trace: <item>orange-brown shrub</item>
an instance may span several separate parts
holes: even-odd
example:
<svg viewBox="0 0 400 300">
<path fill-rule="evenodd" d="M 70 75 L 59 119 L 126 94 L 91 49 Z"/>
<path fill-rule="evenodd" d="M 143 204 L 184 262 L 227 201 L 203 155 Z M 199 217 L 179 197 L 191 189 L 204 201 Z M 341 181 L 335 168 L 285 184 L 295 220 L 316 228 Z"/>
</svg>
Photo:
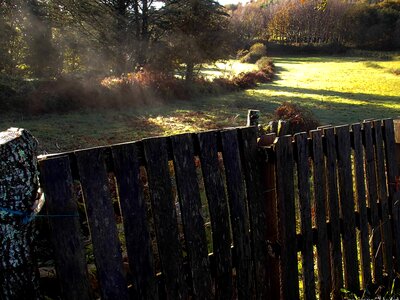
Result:
<svg viewBox="0 0 400 300">
<path fill-rule="evenodd" d="M 295 103 L 291 102 L 284 102 L 274 111 L 274 118 L 277 120 L 283 120 L 287 121 L 288 126 L 288 132 L 292 134 L 299 132 L 307 132 L 310 130 L 316 129 L 320 124 L 320 122 L 314 115 L 310 110 Z"/>
</svg>

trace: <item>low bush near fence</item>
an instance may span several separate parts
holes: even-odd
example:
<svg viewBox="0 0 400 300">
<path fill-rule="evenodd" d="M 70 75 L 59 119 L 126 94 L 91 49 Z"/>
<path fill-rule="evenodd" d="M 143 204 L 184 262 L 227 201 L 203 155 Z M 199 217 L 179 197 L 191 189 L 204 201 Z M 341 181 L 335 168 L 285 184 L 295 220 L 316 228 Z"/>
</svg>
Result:
<svg viewBox="0 0 400 300">
<path fill-rule="evenodd" d="M 312 111 L 297 103 L 291 102 L 284 102 L 278 107 L 277 107 L 274 113 L 274 119 L 278 120 L 282 120 L 287 122 L 287 132 L 291 134 L 297 133 L 302 131 L 307 132 L 320 126 L 320 121 L 313 115 Z"/>
</svg>

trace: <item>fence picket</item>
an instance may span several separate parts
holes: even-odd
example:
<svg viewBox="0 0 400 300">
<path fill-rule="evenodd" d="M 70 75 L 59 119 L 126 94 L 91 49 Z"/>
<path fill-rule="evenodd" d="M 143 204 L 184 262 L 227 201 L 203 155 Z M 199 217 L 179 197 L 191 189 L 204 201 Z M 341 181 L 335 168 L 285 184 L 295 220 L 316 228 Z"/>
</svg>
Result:
<svg viewBox="0 0 400 300">
<path fill-rule="evenodd" d="M 124 230 L 127 234 L 125 236 L 128 257 L 130 269 L 134 280 L 134 286 L 138 299 L 158 299 L 158 289 L 155 276 L 154 263 L 147 219 L 145 201 L 141 184 L 137 144 L 131 143 L 129 144 L 118 145 L 112 147 L 112 154 L 114 165 L 114 170 L 117 182 L 118 192 L 123 220 Z"/>
<path fill-rule="evenodd" d="M 340 290 L 343 286 L 342 251 L 341 249 L 340 220 L 339 200 L 337 180 L 337 161 L 336 142 L 334 128 L 332 127 L 323 129 L 325 139 L 326 157 L 326 173 L 328 194 L 329 212 L 329 221 L 331 233 L 331 241 L 330 245 L 331 263 L 332 293 L 333 299 L 341 299 Z"/>
<path fill-rule="evenodd" d="M 264 192 L 264 199 L 266 207 L 266 216 L 268 223 L 266 230 L 268 246 L 268 266 L 267 275 L 270 287 L 269 293 L 271 299 L 278 299 L 280 295 L 279 256 L 275 247 L 278 236 L 277 198 L 276 195 L 276 176 L 274 158 L 272 153 L 270 152 L 271 146 L 276 138 L 276 133 L 270 133 L 261 136 L 257 143 L 264 153 L 265 158 L 262 163 L 262 176 Z"/>
<path fill-rule="evenodd" d="M 307 133 L 299 133 L 294 136 L 296 144 L 297 170 L 300 208 L 302 243 L 301 250 L 302 248 L 302 267 L 304 291 L 304 299 L 308 300 L 312 300 L 316 299 L 315 290 L 314 260 L 313 249 L 313 239 L 312 224 L 311 207 L 310 184 L 310 174 L 308 141 L 308 137 Z"/>
<path fill-rule="evenodd" d="M 268 268 L 267 263 L 268 260 L 266 248 L 266 229 L 267 225 L 266 216 L 266 209 L 265 202 L 262 197 L 262 192 L 260 166 L 260 159 L 257 141 L 257 130 L 255 127 L 241 128 L 239 138 L 242 149 L 243 158 L 242 159 L 243 163 L 249 211 L 249 216 L 251 228 L 252 245 L 253 249 L 254 276 L 257 298 L 262 299 L 268 297 L 268 281 L 266 269 Z"/>
<path fill-rule="evenodd" d="M 376 167 L 377 174 L 378 192 L 378 200 L 381 206 L 381 211 L 382 217 L 381 224 L 381 228 L 383 252 L 383 259 L 385 270 L 389 277 L 389 282 L 393 277 L 393 268 L 392 247 L 393 249 L 392 240 L 392 236 L 391 221 L 389 218 L 389 208 L 385 170 L 384 155 L 384 151 L 381 121 L 377 120 L 373 122 L 374 130 L 375 149 Z"/>
<path fill-rule="evenodd" d="M 366 173 L 368 197 L 368 204 L 371 214 L 371 232 L 372 238 L 371 253 L 373 269 L 373 279 L 375 283 L 381 283 L 382 281 L 383 262 L 381 244 L 381 239 L 380 224 L 377 201 L 378 197 L 376 171 L 372 130 L 372 123 L 369 121 L 364 122 L 364 143 L 366 166 Z"/>
<path fill-rule="evenodd" d="M 371 280 L 371 265 L 369 241 L 369 231 L 366 201 L 365 181 L 364 162 L 364 157 L 362 145 L 362 139 L 361 124 L 353 124 L 352 129 L 354 144 L 354 166 L 355 172 L 356 190 L 357 204 L 359 215 L 360 228 L 358 233 L 361 247 L 360 251 L 361 259 L 362 287 L 365 289 Z"/>
<path fill-rule="evenodd" d="M 232 283 L 231 239 L 230 234 L 228 204 L 223 181 L 222 174 L 219 167 L 219 162 L 217 144 L 217 131 L 199 133 L 197 136 L 200 148 L 200 158 L 202 171 L 209 208 L 211 220 L 213 241 L 213 250 L 216 267 L 216 299 L 231 299 L 233 290 Z"/>
<path fill-rule="evenodd" d="M 317 255 L 318 275 L 319 295 L 320 299 L 330 299 L 331 287 L 330 269 L 329 258 L 329 247 L 326 220 L 326 188 L 325 165 L 322 141 L 322 130 L 314 130 L 310 132 L 312 144 L 312 159 L 314 191 L 315 198 L 314 201 L 314 205 L 316 217 L 317 238 Z"/>
<path fill-rule="evenodd" d="M 275 144 L 276 156 L 276 166 L 278 206 L 278 217 L 279 239 L 281 246 L 280 262 L 281 284 L 281 299 L 287 300 L 292 299 L 299 299 L 299 287 L 297 261 L 296 224 L 295 215 L 294 184 L 294 178 L 293 174 L 294 168 L 294 164 L 292 140 L 292 136 L 284 136 L 279 138 Z"/>
<path fill-rule="evenodd" d="M 194 297 L 201 299 L 207 299 L 211 298 L 211 286 L 210 267 L 208 257 L 207 243 L 203 217 L 201 214 L 201 201 L 194 160 L 193 142 L 190 134 L 184 134 L 170 137 L 173 151 L 175 173 L 184 228 L 184 232 L 187 251 L 189 259 L 193 285 L 193 291 Z"/>
<path fill-rule="evenodd" d="M 385 144 L 386 164 L 387 175 L 388 179 L 389 201 L 389 208 L 391 212 L 393 228 L 393 239 L 395 247 L 395 270 L 400 273 L 400 202 L 399 175 L 399 171 L 396 158 L 396 153 L 399 155 L 399 152 L 396 152 L 395 135 L 394 128 L 393 119 L 384 119 L 384 140 Z"/>
<path fill-rule="evenodd" d="M 102 299 L 129 299 L 127 284 L 123 271 L 121 249 L 114 213 L 108 181 L 108 177 L 103 154 L 103 148 L 94 149 L 76 152 L 79 174 L 85 201 L 93 246 L 93 252 L 95 257 L 98 277 L 100 284 Z"/>
<path fill-rule="evenodd" d="M 237 289 L 238 299 L 243 300 L 252 298 L 253 293 L 253 267 L 251 257 L 251 253 L 249 227 L 249 222 L 246 205 L 246 199 L 244 182 L 242 176 L 242 168 L 240 158 L 238 136 L 236 129 L 221 131 L 222 151 L 226 177 L 227 190 L 229 202 L 234 246 L 234 254 L 236 264 L 237 282 Z"/>
<path fill-rule="evenodd" d="M 353 186 L 351 162 L 351 147 L 349 127 L 348 125 L 335 127 L 337 138 L 338 175 L 339 183 L 339 189 L 341 212 L 343 220 L 343 231 L 342 235 L 345 275 L 345 284 L 347 289 L 354 292 L 358 292 L 360 287 L 359 285 L 358 268 L 357 246 L 356 235 L 356 228 L 354 211 L 354 203 Z"/>
<path fill-rule="evenodd" d="M 61 217 L 53 218 L 49 218 L 50 227 L 58 279 L 61 287 L 62 299 L 81 300 L 92 299 L 88 277 L 87 266 L 82 240 L 79 234 L 80 228 L 76 200 L 73 194 L 73 182 L 70 167 L 70 162 L 67 156 L 63 156 L 57 158 L 44 160 L 39 162 L 42 186 L 46 196 L 47 210 L 47 214 Z"/>
<path fill-rule="evenodd" d="M 186 281 L 186 276 L 183 265 L 182 248 L 179 239 L 179 235 L 175 205 L 172 193 L 171 179 L 169 171 L 167 146 L 167 142 L 166 138 L 153 138 L 143 140 L 144 151 L 152 208 L 155 226 L 163 276 L 165 282 L 167 298 L 172 299 L 188 299 L 188 289 Z"/>
</svg>

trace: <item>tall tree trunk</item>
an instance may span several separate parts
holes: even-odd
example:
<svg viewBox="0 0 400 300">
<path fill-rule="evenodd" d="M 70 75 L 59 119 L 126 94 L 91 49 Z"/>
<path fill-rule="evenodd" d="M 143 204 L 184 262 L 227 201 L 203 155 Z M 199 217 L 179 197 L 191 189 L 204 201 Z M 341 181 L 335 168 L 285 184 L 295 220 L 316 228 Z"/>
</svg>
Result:
<svg viewBox="0 0 400 300">
<path fill-rule="evenodd" d="M 56 76 L 59 71 L 58 57 L 57 52 L 52 43 L 52 30 L 51 25 L 46 16 L 46 9 L 43 4 L 36 0 L 29 0 L 26 5 L 27 10 L 26 19 L 25 21 L 27 30 L 26 35 L 27 41 L 29 48 L 28 57 L 28 65 L 35 76 L 39 78 L 46 78 Z"/>
<path fill-rule="evenodd" d="M 194 63 L 192 62 L 188 62 L 186 65 L 185 80 L 187 84 L 189 84 L 193 82 L 194 76 Z"/>
<path fill-rule="evenodd" d="M 147 54 L 149 38 L 149 30 L 148 25 L 149 27 L 148 12 L 148 1 L 146 0 L 142 0 L 142 5 L 141 26 L 140 47 L 140 52 L 138 58 L 138 62 L 141 66 L 142 65 L 146 64 L 147 60 Z"/>
<path fill-rule="evenodd" d="M 133 3 L 134 18 L 135 30 L 135 36 L 137 41 L 141 40 L 140 39 L 141 27 L 140 22 L 141 24 L 140 19 L 139 4 L 138 0 L 134 0 Z"/>
<path fill-rule="evenodd" d="M 126 55 L 127 39 L 126 35 L 127 23 L 126 16 L 127 4 L 125 0 L 118 0 L 115 10 L 117 15 L 116 26 L 116 38 L 117 42 L 116 61 L 116 73 L 119 75 L 127 71 L 127 62 Z"/>
</svg>

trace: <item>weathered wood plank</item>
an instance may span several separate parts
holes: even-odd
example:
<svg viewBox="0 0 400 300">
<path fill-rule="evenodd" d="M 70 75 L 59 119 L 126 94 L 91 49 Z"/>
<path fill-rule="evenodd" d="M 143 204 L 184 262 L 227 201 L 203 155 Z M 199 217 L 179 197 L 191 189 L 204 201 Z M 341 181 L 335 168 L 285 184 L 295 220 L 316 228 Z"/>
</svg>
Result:
<svg viewBox="0 0 400 300">
<path fill-rule="evenodd" d="M 325 165 L 322 141 L 322 132 L 319 130 L 314 130 L 310 132 L 312 140 L 312 164 L 313 172 L 314 202 L 314 209 L 316 216 L 316 227 L 318 231 L 317 248 L 318 283 L 319 289 L 319 295 L 320 299 L 330 299 L 331 287 L 331 281 L 330 272 L 331 274 L 329 259 L 330 259 L 329 252 L 329 247 L 326 222 L 326 215 L 327 211 L 326 206 L 326 188 L 325 169 Z"/>
<path fill-rule="evenodd" d="M 359 214 L 360 225 L 360 229 L 358 233 L 360 242 L 360 246 L 362 283 L 362 288 L 366 289 L 368 284 L 371 282 L 371 262 L 369 242 L 369 228 L 367 212 L 365 183 L 364 160 L 363 146 L 362 141 L 361 124 L 353 124 L 352 129 L 354 144 L 354 166 L 355 174 L 354 172 L 355 179 L 357 206 Z"/>
<path fill-rule="evenodd" d="M 331 233 L 331 241 L 330 245 L 331 255 L 331 268 L 332 290 L 332 295 L 333 299 L 341 299 L 340 290 L 343 286 L 342 253 L 341 248 L 340 223 L 339 199 L 337 182 L 336 141 L 333 127 L 329 128 L 324 128 L 325 145 L 326 151 L 326 172 L 328 196 L 329 218 Z"/>
<path fill-rule="evenodd" d="M 284 136 L 277 139 L 275 144 L 276 156 L 277 198 L 278 196 L 278 216 L 279 238 L 281 246 L 280 262 L 281 284 L 281 299 L 299 299 L 299 287 L 297 261 L 296 228 L 294 190 L 294 177 L 293 173 L 294 169 L 292 138 L 291 136 Z"/>
<path fill-rule="evenodd" d="M 186 277 L 183 265 L 182 248 L 179 239 L 179 233 L 177 225 L 177 217 L 172 192 L 171 179 L 169 171 L 167 147 L 167 142 L 166 138 L 154 138 L 143 140 L 145 158 L 147 166 L 146 165 L 153 214 L 156 231 L 158 248 L 166 287 L 166 294 L 169 299 L 188 299 L 188 289 L 186 281 Z"/>
<path fill-rule="evenodd" d="M 253 267 L 251 257 L 249 222 L 246 205 L 246 200 L 245 189 L 242 172 L 242 167 L 240 159 L 238 136 L 236 129 L 221 131 L 222 151 L 226 178 L 227 190 L 229 202 L 235 256 L 236 258 L 237 289 L 238 299 L 242 300 L 251 299 L 253 294 Z"/>
<path fill-rule="evenodd" d="M 372 132 L 372 122 L 364 122 L 364 145 L 366 165 L 366 172 L 368 203 L 371 214 L 371 236 L 372 234 L 371 254 L 373 266 L 373 278 L 375 283 L 382 284 L 382 274 L 383 262 L 381 244 L 380 222 L 379 218 L 377 200 L 378 200 L 376 174 L 373 139 Z"/>
<path fill-rule="evenodd" d="M 268 222 L 267 230 L 268 254 L 268 264 L 267 275 L 269 282 L 269 288 L 270 286 L 269 294 L 271 299 L 278 299 L 280 295 L 279 256 L 275 248 L 278 238 L 278 220 L 276 190 L 276 179 L 275 164 L 273 161 L 273 156 L 270 150 L 276 136 L 275 132 L 270 134 L 262 135 L 258 141 L 259 147 L 266 147 L 263 148 L 265 159 L 262 164 L 262 175 L 264 194 L 264 199 L 266 207 L 266 218 Z"/>
<path fill-rule="evenodd" d="M 190 134 L 182 134 L 170 138 L 172 144 L 175 174 L 176 179 L 185 237 L 186 247 L 189 259 L 193 285 L 193 294 L 195 298 L 203 299 L 207 299 L 211 298 L 211 277 L 208 256 L 206 235 L 204 225 L 204 221 L 201 212 L 202 207 L 194 159 L 193 142 Z"/>
<path fill-rule="evenodd" d="M 226 195 L 221 171 L 219 165 L 217 142 L 217 131 L 199 133 L 197 136 L 200 147 L 200 158 L 202 171 L 211 219 L 213 243 L 213 250 L 216 266 L 216 283 L 215 290 L 217 299 L 231 299 L 233 290 L 232 281 L 231 239 L 230 235 L 229 218 L 228 203 Z"/>
<path fill-rule="evenodd" d="M 254 270 L 254 277 L 256 288 L 257 298 L 262 299 L 268 297 L 268 290 L 269 290 L 266 270 L 268 268 L 267 264 L 268 260 L 266 249 L 266 229 L 267 225 L 266 218 L 266 209 L 265 202 L 262 197 L 262 192 L 260 166 L 260 162 L 259 149 L 257 145 L 257 129 L 254 127 L 247 127 L 249 128 L 244 128 L 239 131 L 239 139 L 242 150 L 242 160 L 244 171 L 249 211 L 249 215 L 251 230 Z"/>
<path fill-rule="evenodd" d="M 391 221 L 389 217 L 389 208 L 387 188 L 385 164 L 384 159 L 384 150 L 381 121 L 379 120 L 373 122 L 374 130 L 375 149 L 376 169 L 377 173 L 378 193 L 378 200 L 381 205 L 381 211 L 382 215 L 381 224 L 381 228 L 383 252 L 383 259 L 385 270 L 389 277 L 390 282 L 393 277 L 393 256 L 392 247 L 393 249 L 392 234 Z"/>
<path fill-rule="evenodd" d="M 315 288 L 314 262 L 313 247 L 313 239 L 312 224 L 311 207 L 310 184 L 310 173 L 308 141 L 308 137 L 307 133 L 300 133 L 295 135 L 296 151 L 295 155 L 297 159 L 297 170 L 300 208 L 301 225 L 302 243 L 302 266 L 304 293 L 304 299 L 316 299 Z"/>
<path fill-rule="evenodd" d="M 62 299 L 92 299 L 90 288 L 83 244 L 80 235 L 80 227 L 76 200 L 73 194 L 73 182 L 71 174 L 69 158 L 65 156 L 53 159 L 44 160 L 39 162 L 41 177 L 41 183 L 46 198 L 47 214 L 61 216 L 56 218 L 49 218 L 51 237 L 55 259 L 58 279 L 60 284 Z"/>
<path fill-rule="evenodd" d="M 360 287 L 359 283 L 358 270 L 357 244 L 356 235 L 356 228 L 354 211 L 354 203 L 353 186 L 351 162 L 351 147 L 349 127 L 348 125 L 336 127 L 337 143 L 337 160 L 339 184 L 339 190 L 341 210 L 341 214 L 343 218 L 343 232 L 342 236 L 343 244 L 344 263 L 345 271 L 345 287 L 351 291 L 359 291 Z"/>
<path fill-rule="evenodd" d="M 400 270 L 400 204 L 399 173 L 398 165 L 396 163 L 396 148 L 395 139 L 394 124 L 392 119 L 384 119 L 384 134 L 386 161 L 386 166 L 388 183 L 389 197 L 389 208 L 392 213 L 393 235 L 394 238 L 393 241 L 395 248 L 395 269 L 398 273 Z"/>
<path fill-rule="evenodd" d="M 102 299 L 129 299 L 127 284 L 123 272 L 121 248 L 117 230 L 108 182 L 108 176 L 106 170 L 102 149 L 92 149 L 94 150 L 76 152 L 79 173 L 87 211 L 87 215 L 90 228 L 93 246 L 93 250 L 96 262 L 97 271 L 102 297 Z"/>
<path fill-rule="evenodd" d="M 134 282 L 134 287 L 137 299 L 158 299 L 158 295 L 157 284 L 155 276 L 153 256 L 146 213 L 146 207 L 140 177 L 139 161 L 137 155 L 138 149 L 135 143 L 112 146 L 112 154 L 114 165 L 114 171 L 117 183 L 120 204 L 124 227 L 126 244 L 129 263 L 130 268 Z"/>
</svg>

